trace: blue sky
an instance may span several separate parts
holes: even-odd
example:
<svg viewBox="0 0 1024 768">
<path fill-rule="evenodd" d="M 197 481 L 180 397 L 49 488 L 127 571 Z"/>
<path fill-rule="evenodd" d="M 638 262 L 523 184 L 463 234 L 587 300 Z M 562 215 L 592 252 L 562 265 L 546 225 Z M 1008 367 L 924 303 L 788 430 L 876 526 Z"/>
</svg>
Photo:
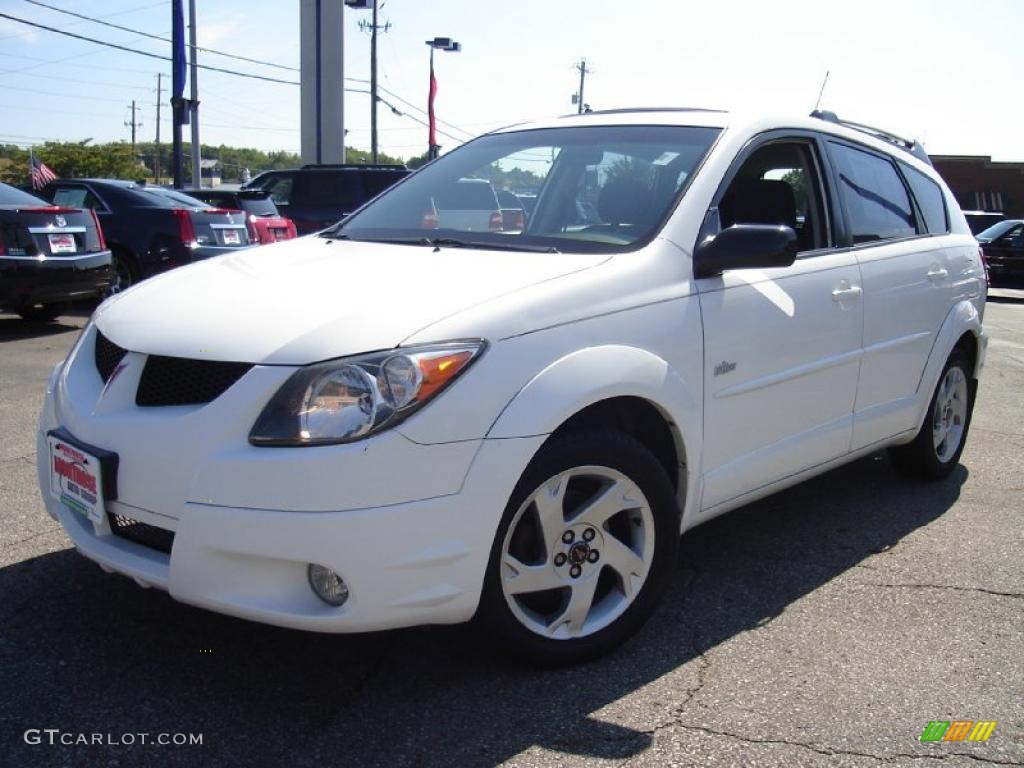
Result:
<svg viewBox="0 0 1024 768">
<path fill-rule="evenodd" d="M 504 124 L 574 111 L 569 98 L 578 85 L 573 63 L 586 56 L 593 71 L 587 78 L 586 101 L 596 109 L 643 105 L 694 105 L 806 114 L 813 106 L 826 69 L 831 73 L 821 106 L 847 117 L 922 139 L 932 154 L 990 154 L 999 159 L 1024 161 L 1024 108 L 1019 97 L 1024 61 L 1024 0 L 858 0 L 721 0 L 706 3 L 654 0 L 643 3 L 599 3 L 592 0 L 519 0 L 515 2 L 384 0 L 380 17 L 393 25 L 379 43 L 380 85 L 422 109 L 426 107 L 428 38 L 449 35 L 464 44 L 462 53 L 437 55 L 438 115 L 446 132 L 463 139 Z M 141 104 L 141 137 L 151 141 L 155 131 L 156 72 L 169 73 L 169 64 L 24 27 L 0 17 L 0 142 L 28 144 L 49 139 L 127 140 L 130 100 Z M 203 143 L 299 150 L 299 88 L 203 71 L 199 76 Z M 198 0 L 199 44 L 203 46 L 289 66 L 298 66 L 298 0 Z M 153 0 L 44 0 L 48 4 L 156 35 L 170 36 L 170 3 Z M 0 0 L 0 12 L 146 51 L 169 55 L 169 44 L 85 22 L 21 0 Z M 425 150 L 427 130 L 410 118 L 380 108 L 381 150 L 407 157 Z M 346 11 L 346 76 L 362 80 L 369 77 L 369 39 L 356 25 L 368 12 Z M 349 145 L 369 147 L 369 97 L 361 92 L 345 97 Z M 299 74 L 206 55 L 203 63 L 292 80 Z M 170 141 L 170 119 L 165 109 L 161 139 Z M 452 137 L 441 137 L 446 149 L 458 143 Z M 409 116 L 423 114 L 397 103 Z"/>
</svg>

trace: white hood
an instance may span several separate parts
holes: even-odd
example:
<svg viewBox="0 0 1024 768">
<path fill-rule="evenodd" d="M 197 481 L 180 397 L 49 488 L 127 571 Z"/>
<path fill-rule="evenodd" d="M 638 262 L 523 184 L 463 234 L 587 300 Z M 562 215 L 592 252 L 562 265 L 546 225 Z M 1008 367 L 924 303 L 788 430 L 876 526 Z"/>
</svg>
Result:
<svg viewBox="0 0 1024 768">
<path fill-rule="evenodd" d="M 256 363 L 299 365 L 345 355 L 392 348 L 425 326 L 463 310 L 522 288 L 596 265 L 608 256 L 493 251 L 381 244 L 331 240 L 310 236 L 211 259 L 149 279 L 103 305 L 95 316 L 98 329 L 113 342 L 128 350 L 170 356 Z"/>
</svg>

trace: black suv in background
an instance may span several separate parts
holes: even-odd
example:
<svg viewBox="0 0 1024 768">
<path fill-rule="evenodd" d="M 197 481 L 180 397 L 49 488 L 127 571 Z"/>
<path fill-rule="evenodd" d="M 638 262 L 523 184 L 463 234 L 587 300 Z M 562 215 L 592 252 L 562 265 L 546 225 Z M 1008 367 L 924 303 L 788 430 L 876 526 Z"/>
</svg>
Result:
<svg viewBox="0 0 1024 768">
<path fill-rule="evenodd" d="M 339 164 L 335 165 L 305 165 L 298 169 L 269 171 L 259 174 L 242 188 L 247 189 L 261 189 L 269 192 L 280 213 L 293 221 L 300 235 L 318 231 L 334 224 L 409 174 L 410 170 L 402 165 Z"/>
<path fill-rule="evenodd" d="M 55 319 L 71 300 L 97 297 L 107 290 L 110 281 L 111 254 L 105 244 L 103 234 L 94 212 L 73 207 L 53 206 L 35 196 L 0 182 L 0 308 L 10 309 L 30 321 L 47 321 Z"/>
<path fill-rule="evenodd" d="M 93 209 L 97 214 L 112 254 L 114 273 L 111 291 L 116 292 L 152 275 L 205 258 L 230 252 L 251 245 L 245 215 L 240 211 L 214 208 L 176 192 L 135 182 L 105 179 L 57 179 L 43 189 L 39 194 L 56 205 Z"/>
</svg>

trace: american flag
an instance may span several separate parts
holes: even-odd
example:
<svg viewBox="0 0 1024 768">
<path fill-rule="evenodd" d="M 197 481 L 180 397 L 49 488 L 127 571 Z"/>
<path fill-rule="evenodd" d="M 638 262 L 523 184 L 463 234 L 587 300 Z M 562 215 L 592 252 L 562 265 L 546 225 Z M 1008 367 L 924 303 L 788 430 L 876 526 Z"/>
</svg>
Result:
<svg viewBox="0 0 1024 768">
<path fill-rule="evenodd" d="M 49 182 L 55 180 L 57 176 L 47 165 L 33 155 L 30 155 L 30 173 L 32 188 L 35 190 L 39 190 L 46 186 Z"/>
</svg>

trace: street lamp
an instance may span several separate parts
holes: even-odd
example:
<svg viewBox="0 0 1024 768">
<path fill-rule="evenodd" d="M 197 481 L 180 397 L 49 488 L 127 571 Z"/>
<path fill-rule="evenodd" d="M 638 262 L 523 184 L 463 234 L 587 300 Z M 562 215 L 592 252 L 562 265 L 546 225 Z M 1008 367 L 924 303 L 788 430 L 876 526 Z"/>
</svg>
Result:
<svg viewBox="0 0 1024 768">
<path fill-rule="evenodd" d="M 440 147 L 437 142 L 436 135 L 436 121 L 434 109 L 434 104 L 437 88 L 437 84 L 434 72 L 434 51 L 439 50 L 453 52 L 460 52 L 461 44 L 447 37 L 436 37 L 432 40 L 426 41 L 426 45 L 430 48 L 430 72 L 428 102 L 429 131 L 428 144 L 428 157 L 432 160 L 438 157 Z"/>
</svg>

